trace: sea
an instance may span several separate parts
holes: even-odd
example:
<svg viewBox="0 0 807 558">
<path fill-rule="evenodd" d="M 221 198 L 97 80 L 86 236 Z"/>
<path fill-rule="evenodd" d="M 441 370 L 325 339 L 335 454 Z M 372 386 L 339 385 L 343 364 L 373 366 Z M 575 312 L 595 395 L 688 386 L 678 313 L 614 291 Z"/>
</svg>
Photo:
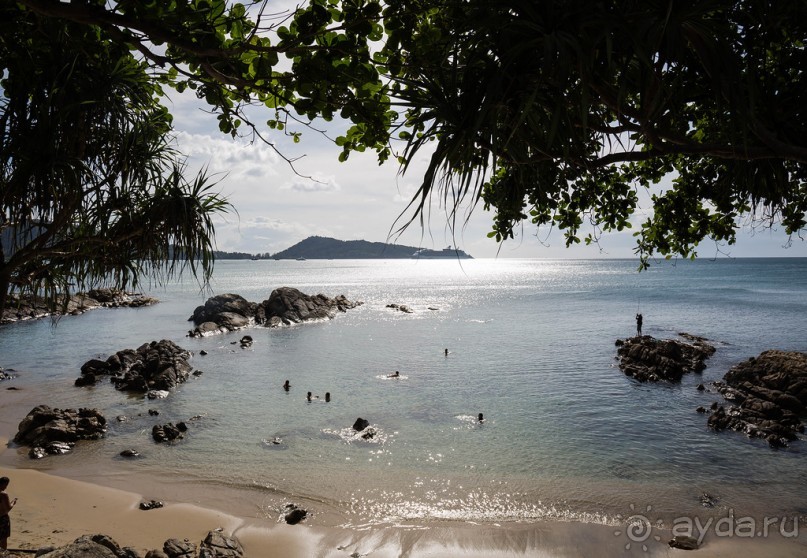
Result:
<svg viewBox="0 0 807 558">
<path fill-rule="evenodd" d="M 110 421 L 105 440 L 79 442 L 70 454 L 33 460 L 11 442 L 0 463 L 134 490 L 146 485 L 154 498 L 173 498 L 219 507 L 226 501 L 240 513 L 273 521 L 286 503 L 293 502 L 310 511 L 310 522 L 351 527 L 374 525 L 428 525 L 434 522 L 501 524 L 551 520 L 614 524 L 638 511 L 664 522 L 682 516 L 793 517 L 807 515 L 807 440 L 803 435 L 786 449 L 770 449 L 764 441 L 733 432 L 714 433 L 696 407 L 725 402 L 710 386 L 734 365 L 770 349 L 807 351 L 807 258 L 720 259 L 661 260 L 639 273 L 637 260 L 550 260 L 518 259 L 217 261 L 210 288 L 203 288 L 192 278 L 144 289 L 161 303 L 146 308 L 95 309 L 82 315 L 22 322 L 0 327 L 0 366 L 16 375 L 0 393 L 3 404 L 1 434 L 10 439 L 27 411 L 38 403 L 61 408 L 97 407 Z M 284 285 L 308 294 L 341 295 L 364 304 L 330 319 L 274 329 L 259 327 L 198 339 L 187 337 L 192 311 L 213 294 L 236 293 L 258 303 Z M 84 361 L 167 338 L 193 353 L 191 364 L 200 372 L 161 400 L 120 392 L 104 380 L 94 387 L 74 387 Z M 707 338 L 717 349 L 702 373 L 685 375 L 680 384 L 643 384 L 625 376 L 617 366 L 615 341 L 634 335 L 636 312 L 644 314 L 643 334 L 676 339 L 683 332 Z M 184 439 L 168 446 L 151 440 L 152 425 L 181 421 L 189 426 Z M 365 441 L 351 427 L 358 417 L 369 421 L 377 435 Z M 141 457 L 125 460 L 119 452 L 136 448 Z M 243 349 L 238 340 L 250 334 L 254 344 Z M 407 305 L 412 313 L 398 311 L 390 304 Z"/>
</svg>

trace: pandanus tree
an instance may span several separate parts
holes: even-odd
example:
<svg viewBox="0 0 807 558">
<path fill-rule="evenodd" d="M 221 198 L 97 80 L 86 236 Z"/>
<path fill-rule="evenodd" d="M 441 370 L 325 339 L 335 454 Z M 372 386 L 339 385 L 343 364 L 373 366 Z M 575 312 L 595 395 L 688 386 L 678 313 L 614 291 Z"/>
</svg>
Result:
<svg viewBox="0 0 807 558">
<path fill-rule="evenodd" d="M 36 295 L 54 308 L 64 303 L 71 292 L 106 283 L 124 288 L 136 285 L 146 276 L 161 281 L 188 267 L 204 281 L 213 269 L 213 216 L 230 208 L 203 172 L 189 177 L 171 142 L 171 115 L 160 103 L 160 88 L 149 74 L 147 65 L 133 57 L 126 45 L 113 40 L 97 28 L 38 16 L 7 2 L 0 9 L 0 60 L 3 70 L 0 104 L 0 227 L 0 312 L 7 305 L 9 293 Z"/>
</svg>

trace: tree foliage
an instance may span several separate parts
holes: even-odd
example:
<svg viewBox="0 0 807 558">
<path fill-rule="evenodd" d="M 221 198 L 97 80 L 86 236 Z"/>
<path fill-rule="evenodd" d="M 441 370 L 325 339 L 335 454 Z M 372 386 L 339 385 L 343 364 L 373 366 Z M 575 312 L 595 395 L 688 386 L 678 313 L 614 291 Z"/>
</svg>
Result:
<svg viewBox="0 0 807 558">
<path fill-rule="evenodd" d="M 376 0 L 310 0 L 292 13 L 271 13 L 267 1 L 169 0 L 164 2 L 20 0 L 24 10 L 58 21 L 88 26 L 145 60 L 153 81 L 180 91 L 192 90 L 217 113 L 221 131 L 231 134 L 255 134 L 271 144 L 270 130 L 299 138 L 298 124 L 309 125 L 314 118 L 349 120 L 349 129 L 335 140 L 343 160 L 354 150 L 376 149 L 382 162 L 395 153 L 405 172 L 425 153 L 430 160 L 410 219 L 420 216 L 434 193 L 456 212 L 463 200 L 495 210 L 491 235 L 500 241 L 513 237 L 520 223 L 561 228 L 568 244 L 597 241 L 601 233 L 632 228 L 637 210 L 651 211 L 639 225 L 636 250 L 644 266 L 652 254 L 691 256 L 705 238 L 732 244 L 742 224 L 781 226 L 790 236 L 803 233 L 807 208 L 807 133 L 804 41 L 807 35 L 807 3 L 762 0 Z M 265 125 L 246 117 L 252 104 L 269 110 Z M 653 207 L 639 208 L 645 188 Z"/>
<path fill-rule="evenodd" d="M 182 164 L 170 144 L 171 116 L 159 102 L 160 86 L 148 75 L 148 65 L 134 58 L 126 45 L 114 40 L 96 28 L 44 18 L 6 2 L 0 8 L 0 60 L 3 70 L 0 104 L 0 227 L 4 244 L 0 245 L 0 312 L 10 291 L 41 296 L 54 307 L 73 291 L 109 282 L 123 288 L 135 285 L 143 275 L 163 280 L 188 266 L 205 281 L 212 270 L 213 215 L 227 209 L 229 204 L 213 191 L 204 173 L 188 180 Z"/>
<path fill-rule="evenodd" d="M 807 3 L 754 0 L 669 0 L 599 1 L 588 0 L 426 1 L 390 0 L 383 16 L 390 34 L 383 55 L 394 82 L 391 94 L 405 105 L 405 165 L 428 145 L 434 151 L 416 203 L 421 211 L 434 189 L 452 203 L 467 196 L 496 211 L 492 235 L 500 240 L 514 236 L 515 226 L 524 221 L 563 228 L 567 245 L 580 242 L 581 228 L 586 221 L 594 227 L 585 242 L 596 241 L 600 232 L 628 229 L 639 200 L 638 189 L 656 186 L 664 176 L 673 176 L 672 187 L 652 189 L 652 213 L 637 231 L 637 249 L 644 266 L 651 254 L 695 256 L 695 247 L 706 238 L 732 243 L 744 217 L 756 224 L 781 224 L 789 235 L 803 232 L 807 207 L 807 51 Z"/>
</svg>

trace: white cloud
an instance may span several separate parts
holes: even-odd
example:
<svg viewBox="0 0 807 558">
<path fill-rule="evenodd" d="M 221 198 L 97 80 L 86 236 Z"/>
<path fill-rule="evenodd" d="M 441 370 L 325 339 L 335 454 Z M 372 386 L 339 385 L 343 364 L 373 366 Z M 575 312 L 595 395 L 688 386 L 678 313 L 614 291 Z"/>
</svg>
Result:
<svg viewBox="0 0 807 558">
<path fill-rule="evenodd" d="M 334 192 L 342 189 L 333 175 L 326 176 L 315 174 L 309 178 L 303 177 L 299 177 L 292 182 L 285 185 L 282 189 L 292 190 L 298 192 L 308 193 L 329 192 Z"/>
</svg>

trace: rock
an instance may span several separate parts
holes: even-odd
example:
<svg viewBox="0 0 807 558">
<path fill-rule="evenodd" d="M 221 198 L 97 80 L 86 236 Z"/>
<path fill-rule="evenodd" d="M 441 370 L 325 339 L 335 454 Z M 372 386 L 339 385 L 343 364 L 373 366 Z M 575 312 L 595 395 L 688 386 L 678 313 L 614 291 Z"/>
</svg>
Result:
<svg viewBox="0 0 807 558">
<path fill-rule="evenodd" d="M 658 340 L 650 336 L 639 336 L 617 341 L 619 366 L 623 373 L 641 382 L 656 382 L 660 381 L 679 382 L 685 373 L 704 371 L 706 366 L 705 362 L 716 350 L 702 338 L 692 336 L 688 334 L 678 334 L 689 341 L 669 340 Z"/>
<path fill-rule="evenodd" d="M 678 535 L 670 540 L 668 544 L 671 548 L 675 548 L 683 550 L 697 550 L 699 547 L 697 539 L 688 536 Z"/>
<path fill-rule="evenodd" d="M 240 342 L 241 348 L 247 348 L 252 346 L 253 342 L 253 338 L 250 335 L 246 335 L 241 338 Z"/>
<path fill-rule="evenodd" d="M 168 558 L 168 555 L 163 552 L 162 550 L 154 549 L 150 550 L 146 553 L 145 558 Z"/>
<path fill-rule="evenodd" d="M 409 307 L 405 305 L 401 305 L 393 303 L 391 304 L 387 304 L 386 307 L 389 308 L 405 313 L 413 313 L 414 311 Z"/>
<path fill-rule="evenodd" d="M 44 449 L 50 455 L 58 455 L 65 454 L 71 451 L 75 443 L 70 443 L 54 441 L 47 444 Z"/>
<path fill-rule="evenodd" d="M 244 549 L 238 540 L 234 537 L 229 537 L 218 531 L 213 530 L 209 532 L 201 545 L 199 558 L 243 558 L 244 554 Z"/>
<path fill-rule="evenodd" d="M 173 538 L 165 541 L 163 548 L 163 552 L 170 558 L 196 558 L 197 546 L 186 539 L 182 540 Z"/>
<path fill-rule="evenodd" d="M 713 496 L 705 492 L 701 494 L 699 499 L 703 507 L 712 508 L 715 506 L 719 498 Z"/>
<path fill-rule="evenodd" d="M 786 448 L 789 442 L 797 439 L 797 433 L 804 432 L 804 425 L 800 417 L 804 417 L 807 407 L 807 354 L 803 353 L 773 350 L 764 352 L 732 367 L 724 376 L 724 382 L 714 382 L 715 389 L 727 400 L 736 403 L 727 411 L 720 406 L 720 417 L 710 416 L 707 425 L 715 430 L 732 430 L 745 433 L 749 436 L 765 439 L 771 448 Z"/>
<path fill-rule="evenodd" d="M 295 504 L 286 504 L 286 512 L 284 516 L 284 520 L 287 524 L 294 525 L 299 523 L 307 517 L 307 511 L 299 507 Z"/>
<path fill-rule="evenodd" d="M 148 501 L 144 501 L 139 504 L 139 509 L 146 511 L 154 509 L 158 509 L 164 507 L 163 502 L 155 500 Z"/>
<path fill-rule="evenodd" d="M 119 455 L 123 457 L 132 458 L 137 457 L 140 455 L 138 451 L 133 449 L 127 449 L 120 452 Z"/>
<path fill-rule="evenodd" d="M 45 405 L 39 405 L 30 411 L 26 417 L 19 423 L 18 431 L 14 438 L 14 442 L 24 446 L 41 447 L 50 453 L 65 453 L 77 440 L 91 440 L 103 438 L 107 428 L 107 422 L 97 409 L 69 409 L 63 410 L 51 408 Z"/>
<path fill-rule="evenodd" d="M 38 319 L 52 315 L 57 316 L 64 314 L 69 315 L 79 315 L 88 310 L 103 307 L 113 308 L 126 307 L 138 307 L 156 304 L 159 300 L 136 293 L 128 293 L 124 291 L 112 289 L 96 289 L 86 293 L 79 293 L 70 297 L 65 308 L 54 308 L 51 304 L 40 297 L 25 296 L 21 297 L 11 296 L 0 318 L 0 323 L 9 323 L 32 319 Z M 96 296 L 106 299 L 103 302 L 94 297 Z"/>
<path fill-rule="evenodd" d="M 230 313 L 240 315 L 247 318 L 254 316 L 256 308 L 256 304 L 248 301 L 238 294 L 228 293 L 214 296 L 208 299 L 203 306 L 197 307 L 190 319 L 196 324 L 207 322 L 214 322 L 218 323 L 218 316 L 223 313 Z"/>
<path fill-rule="evenodd" d="M 125 391 L 148 392 L 152 390 L 167 391 L 186 381 L 192 369 L 188 361 L 191 353 L 169 340 L 148 342 L 137 349 L 125 349 L 112 355 L 105 361 L 93 358 L 80 367 L 82 376 L 74 383 L 78 386 L 94 384 L 98 376 L 109 375 L 117 389 Z"/>
<path fill-rule="evenodd" d="M 337 312 L 344 312 L 363 303 L 360 302 L 352 302 L 346 299 L 343 294 L 332 299 L 320 294 L 313 296 L 307 295 L 294 288 L 288 287 L 281 287 L 276 289 L 271 293 L 269 298 L 260 304 L 266 319 L 273 317 L 278 317 L 285 323 L 300 323 L 305 321 L 321 319 L 329 319 L 335 317 Z"/>
<path fill-rule="evenodd" d="M 183 431 L 172 423 L 169 423 L 164 425 L 154 425 L 152 432 L 152 437 L 157 443 L 168 442 L 184 438 Z"/>
<path fill-rule="evenodd" d="M 112 539 L 105 535 L 85 535 L 76 539 L 71 543 L 59 548 L 45 554 L 37 555 L 41 558 L 139 558 L 139 554 L 131 548 L 122 548 Z"/>
<path fill-rule="evenodd" d="M 191 318 L 196 327 L 187 334 L 191 337 L 201 337 L 227 331 L 232 331 L 246 327 L 254 323 L 272 328 L 311 320 L 333 318 L 336 314 L 358 306 L 362 302 L 351 302 L 342 295 L 332 298 L 321 294 L 313 296 L 307 295 L 292 287 L 281 287 L 272 291 L 268 299 L 259 304 L 247 301 L 239 295 L 233 294 L 218 295 L 210 298 L 204 305 L 196 308 Z M 242 337 L 242 347 L 248 346 Z M 251 345 L 251 337 L 245 336 Z"/>
<path fill-rule="evenodd" d="M 206 352 L 208 351 L 202 350 L 200 351 L 199 352 L 200 356 L 205 356 L 209 353 Z"/>
<path fill-rule="evenodd" d="M 357 418 L 353 425 L 353 429 L 358 432 L 362 431 L 363 430 L 369 426 L 369 421 L 365 419 L 361 418 Z"/>
<path fill-rule="evenodd" d="M 44 458 L 47 454 L 44 448 L 39 446 L 35 446 L 30 449 L 28 456 L 32 459 L 39 459 Z"/>
</svg>

